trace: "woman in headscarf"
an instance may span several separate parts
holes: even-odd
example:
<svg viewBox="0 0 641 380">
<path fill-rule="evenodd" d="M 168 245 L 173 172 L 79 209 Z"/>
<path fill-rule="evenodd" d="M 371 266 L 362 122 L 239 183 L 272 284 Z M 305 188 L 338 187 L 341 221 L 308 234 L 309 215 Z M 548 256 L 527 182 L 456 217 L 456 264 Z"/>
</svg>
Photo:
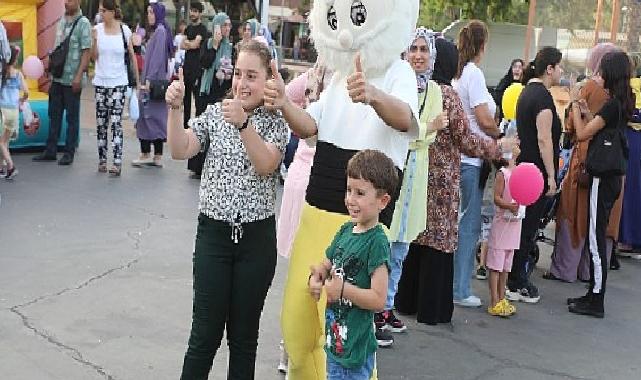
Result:
<svg viewBox="0 0 641 380">
<path fill-rule="evenodd" d="M 428 152 L 429 145 L 433 142 L 436 136 L 436 130 L 445 127 L 446 121 L 445 115 L 440 116 L 443 110 L 441 89 L 436 83 L 430 80 L 436 57 L 436 49 L 435 44 L 436 36 L 433 31 L 421 27 L 416 30 L 413 42 L 406 53 L 406 58 L 416 73 L 419 102 L 419 137 L 409 145 L 409 152 L 406 160 L 402 186 L 399 198 L 396 204 L 390 234 L 392 242 L 391 246 L 390 273 L 388 284 L 387 300 L 384 311 L 375 315 L 376 326 L 394 332 L 403 332 L 407 327 L 395 315 L 393 311 L 396 292 L 410 244 L 426 227 Z"/>
<path fill-rule="evenodd" d="M 514 83 L 520 83 L 522 80 L 522 78 L 524 63 L 522 59 L 517 58 L 517 59 L 512 60 L 510 67 L 508 71 L 502 79 L 501 79 L 494 92 L 494 98 L 498 108 L 499 112 L 499 120 L 503 119 L 502 102 L 503 96 L 507 88 Z"/>
<path fill-rule="evenodd" d="M 578 141 L 574 138 L 574 148 L 571 155 L 569 169 L 561 185 L 561 194 L 556 219 L 555 245 L 549 271 L 542 276 L 546 279 L 573 282 L 577 280 L 588 281 L 590 276 L 589 267 L 591 259 L 585 247 L 585 238 L 587 234 L 588 222 L 588 211 L 586 207 L 589 197 L 589 183 L 582 180 L 588 179 L 585 164 L 590 139 L 583 141 Z M 606 53 L 619 50 L 616 45 L 609 43 L 602 43 L 595 46 L 590 52 L 587 63 L 587 67 L 592 76 L 579 84 L 579 98 L 586 100 L 591 113 L 595 115 L 609 99 L 609 95 L 603 87 L 598 71 L 602 58 Z M 622 194 L 612 209 L 607 231 L 607 250 L 608 254 L 612 251 L 613 243 L 617 241 L 619 233 L 619 222 L 621 218 Z M 574 134 L 574 124 L 572 118 L 567 118 L 566 123 L 566 129 L 569 133 Z"/>
<path fill-rule="evenodd" d="M 246 21 L 241 35 L 241 42 L 245 42 L 254 38 L 257 36 L 260 29 L 260 24 L 258 20 L 253 18 Z M 235 46 L 237 50 L 240 44 Z"/>
<path fill-rule="evenodd" d="M 167 107 L 163 96 L 158 99 L 151 99 L 149 94 L 153 92 L 153 86 L 168 80 L 169 70 L 168 63 L 173 51 L 173 40 L 171 30 L 165 19 L 165 6 L 159 3 L 151 3 L 147 9 L 147 16 L 149 28 L 147 35 L 147 40 L 144 58 L 144 66 L 141 79 L 142 84 L 139 99 L 140 116 L 136 124 L 136 130 L 141 146 L 141 153 L 140 158 L 132 161 L 133 166 L 137 167 L 148 166 L 162 167 L 163 145 L 167 137 Z M 151 147 L 153 143 L 155 156 L 151 157 Z"/>
<path fill-rule="evenodd" d="M 458 52 L 454 44 L 442 38 L 438 38 L 435 43 L 436 49 L 436 56 L 432 78 L 440 86 L 443 102 L 442 106 L 449 121 L 448 126 L 437 132 L 435 140 L 429 147 L 429 169 L 427 183 L 427 205 L 426 228 L 410 246 L 396 300 L 396 307 L 399 312 L 406 314 L 416 313 L 417 321 L 425 324 L 450 323 L 453 311 L 453 255 L 457 248 L 460 174 L 461 152 L 470 156 L 491 159 L 499 159 L 502 153 L 501 146 L 505 149 L 511 149 L 514 140 L 507 139 L 496 141 L 484 138 L 472 132 L 459 97 L 451 86 L 451 82 L 457 70 Z"/>
<path fill-rule="evenodd" d="M 203 71 L 200 82 L 199 94 L 196 98 L 196 116 L 202 114 L 210 104 L 214 104 L 222 100 L 231 87 L 233 74 L 233 66 L 235 61 L 233 51 L 233 46 L 230 41 L 230 34 L 232 25 L 229 17 L 226 13 L 220 12 L 214 18 L 212 22 L 213 35 L 202 46 L 201 63 Z M 193 172 L 192 178 L 198 179 L 201 175 L 205 157 L 204 152 L 199 153 L 188 161 L 188 169 Z"/>
</svg>

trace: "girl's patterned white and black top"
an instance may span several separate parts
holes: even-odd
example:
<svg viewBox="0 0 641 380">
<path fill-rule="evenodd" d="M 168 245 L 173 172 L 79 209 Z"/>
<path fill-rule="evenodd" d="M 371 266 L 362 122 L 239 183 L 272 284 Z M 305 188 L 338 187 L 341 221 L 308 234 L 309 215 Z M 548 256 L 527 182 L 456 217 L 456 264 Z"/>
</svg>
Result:
<svg viewBox="0 0 641 380">
<path fill-rule="evenodd" d="M 201 180 L 199 209 L 201 213 L 213 219 L 233 223 L 247 223 L 267 219 L 275 214 L 276 190 L 278 180 L 277 171 L 267 176 L 262 176 L 257 173 L 249 157 L 236 127 L 224 121 L 220 103 L 208 106 L 205 112 L 189 121 L 189 127 L 193 130 L 201 145 L 201 151 L 209 144 Z M 288 126 L 281 113 L 274 113 L 259 106 L 250 117 L 250 125 L 265 142 L 273 144 L 284 154 L 288 139 Z"/>
</svg>

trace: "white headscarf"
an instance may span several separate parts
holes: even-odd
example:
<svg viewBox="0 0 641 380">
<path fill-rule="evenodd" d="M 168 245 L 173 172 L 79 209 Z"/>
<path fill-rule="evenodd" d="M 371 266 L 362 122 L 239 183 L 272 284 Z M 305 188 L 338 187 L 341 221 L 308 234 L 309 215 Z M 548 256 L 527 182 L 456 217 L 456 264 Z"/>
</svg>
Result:
<svg viewBox="0 0 641 380">
<path fill-rule="evenodd" d="M 427 83 L 431 78 L 433 72 L 434 64 L 437 54 L 435 41 L 439 34 L 429 29 L 422 27 L 416 29 L 414 36 L 414 39 L 412 40 L 412 44 L 421 37 L 426 41 L 429 53 L 429 58 L 428 67 L 426 71 L 422 73 L 416 73 L 418 89 L 419 93 L 424 92 L 427 86 Z M 409 54 L 409 47 L 408 52 Z"/>
</svg>

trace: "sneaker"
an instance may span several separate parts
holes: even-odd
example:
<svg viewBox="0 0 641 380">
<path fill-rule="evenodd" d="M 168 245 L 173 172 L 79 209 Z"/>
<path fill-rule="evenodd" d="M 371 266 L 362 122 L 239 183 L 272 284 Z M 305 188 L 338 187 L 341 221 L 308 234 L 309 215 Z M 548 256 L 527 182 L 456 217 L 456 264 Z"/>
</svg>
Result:
<svg viewBox="0 0 641 380">
<path fill-rule="evenodd" d="M 0 167 L 0 178 L 4 178 L 6 174 L 6 168 L 4 167 Z"/>
<path fill-rule="evenodd" d="M 486 267 L 480 265 L 476 272 L 476 279 L 480 280 L 484 280 L 487 279 L 487 271 Z"/>
<path fill-rule="evenodd" d="M 381 329 L 377 328 L 375 332 L 376 339 L 378 344 L 378 347 L 385 348 L 391 347 L 393 345 L 394 339 L 392 333 L 384 329 Z"/>
<path fill-rule="evenodd" d="M 383 312 L 379 312 L 381 313 L 375 313 L 374 316 L 374 322 L 377 329 L 382 329 L 386 328 L 386 320 L 385 316 Z"/>
<path fill-rule="evenodd" d="M 18 171 L 14 165 L 11 169 L 7 169 L 6 173 L 4 177 L 7 180 L 13 180 L 18 173 Z"/>
<path fill-rule="evenodd" d="M 491 307 L 488 307 L 487 310 L 488 314 L 495 316 L 506 318 L 508 318 L 510 315 L 509 311 L 505 308 L 503 303 L 500 301 L 495 305 Z"/>
<path fill-rule="evenodd" d="M 515 314 L 516 312 L 516 307 L 504 298 L 500 301 L 498 302 L 501 303 L 510 316 Z"/>
<path fill-rule="evenodd" d="M 149 166 L 154 165 L 154 162 L 152 157 L 148 157 L 144 158 L 140 157 L 142 158 L 132 160 L 132 166 L 137 167 Z"/>
<path fill-rule="evenodd" d="M 568 308 L 569 312 L 576 314 L 585 315 L 594 317 L 599 318 L 604 318 L 604 311 L 602 303 L 600 305 L 594 300 L 591 302 L 581 302 L 569 305 Z"/>
<path fill-rule="evenodd" d="M 567 306 L 580 303 L 589 303 L 591 299 L 590 293 L 589 292 L 585 295 L 580 297 L 572 298 L 567 298 Z"/>
<path fill-rule="evenodd" d="M 281 340 L 280 347 L 280 356 L 279 363 L 277 368 L 280 373 L 285 374 L 287 373 L 288 369 L 288 355 L 284 348 L 284 344 Z"/>
<path fill-rule="evenodd" d="M 511 301 L 515 301 L 528 303 L 532 304 L 540 302 L 540 296 L 536 287 L 532 284 L 528 284 L 526 287 L 514 290 L 508 289 L 506 292 L 506 296 L 507 300 Z"/>
<path fill-rule="evenodd" d="M 407 328 L 402 321 L 397 318 L 394 313 L 392 309 L 383 313 L 386 328 L 394 333 L 399 333 L 404 332 Z"/>
<path fill-rule="evenodd" d="M 452 302 L 456 305 L 464 307 L 478 307 L 482 306 L 482 301 L 477 297 L 473 295 L 461 300 L 455 300 Z"/>
</svg>

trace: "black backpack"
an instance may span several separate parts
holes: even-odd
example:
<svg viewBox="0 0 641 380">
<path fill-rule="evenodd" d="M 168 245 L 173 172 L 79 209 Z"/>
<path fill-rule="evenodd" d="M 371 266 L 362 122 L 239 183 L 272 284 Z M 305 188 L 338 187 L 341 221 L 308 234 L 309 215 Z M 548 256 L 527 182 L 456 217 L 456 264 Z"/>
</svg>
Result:
<svg viewBox="0 0 641 380">
<path fill-rule="evenodd" d="M 85 16 L 80 16 L 75 20 L 69 33 L 65 38 L 49 55 L 49 72 L 52 74 L 53 78 L 60 78 L 63 76 L 65 64 L 69 49 L 69 44 L 70 38 L 73 33 L 76 26 L 79 20 Z"/>
</svg>

